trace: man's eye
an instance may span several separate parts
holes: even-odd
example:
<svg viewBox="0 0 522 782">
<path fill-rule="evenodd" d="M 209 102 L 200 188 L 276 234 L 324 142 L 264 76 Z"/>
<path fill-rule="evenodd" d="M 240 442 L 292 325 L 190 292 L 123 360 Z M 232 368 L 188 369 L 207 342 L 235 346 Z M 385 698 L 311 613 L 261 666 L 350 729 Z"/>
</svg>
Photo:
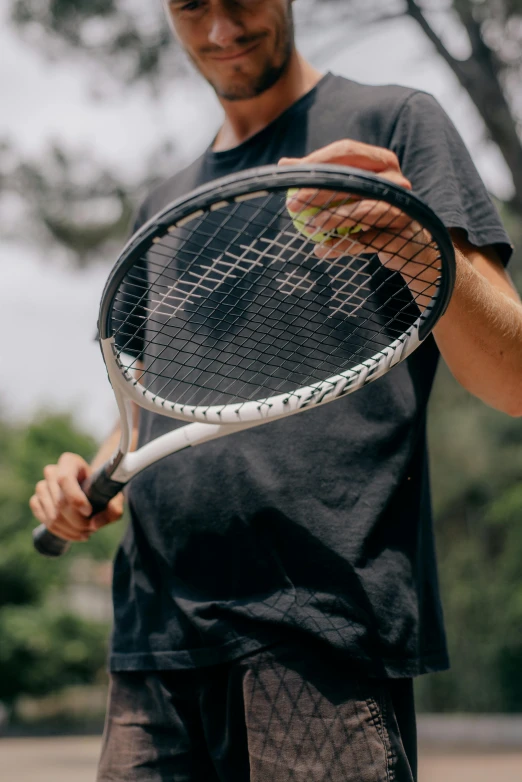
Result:
<svg viewBox="0 0 522 782">
<path fill-rule="evenodd" d="M 173 11 L 182 12 L 192 12 L 200 9 L 203 4 L 202 0 L 192 0 L 189 2 L 184 2 L 181 0 L 169 0 L 168 4 Z"/>
</svg>

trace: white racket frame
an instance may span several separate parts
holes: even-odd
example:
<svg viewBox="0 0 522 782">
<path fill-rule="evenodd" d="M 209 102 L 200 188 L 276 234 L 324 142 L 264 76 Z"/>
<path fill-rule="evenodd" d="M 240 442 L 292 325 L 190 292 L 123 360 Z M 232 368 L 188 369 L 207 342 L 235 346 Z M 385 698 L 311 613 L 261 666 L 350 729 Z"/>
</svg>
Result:
<svg viewBox="0 0 522 782">
<path fill-rule="evenodd" d="M 203 186 L 171 204 L 142 226 L 129 241 L 107 281 L 102 298 L 99 321 L 102 352 L 120 413 L 121 433 L 119 446 L 111 457 L 90 479 L 85 491 L 99 510 L 136 474 L 158 460 L 177 451 L 316 407 L 353 392 L 383 375 L 393 366 L 406 358 L 422 343 L 448 305 L 455 278 L 455 263 L 451 238 L 442 222 L 416 197 L 374 175 L 347 167 L 317 164 L 283 169 L 276 166 L 268 166 L 242 172 Z M 265 188 L 282 190 L 297 186 L 331 188 L 380 199 L 386 194 L 388 200 L 422 223 L 431 225 L 430 233 L 436 238 L 446 260 L 446 275 L 442 278 L 438 293 L 431 303 L 405 332 L 388 346 L 360 364 L 316 383 L 265 399 L 217 406 L 190 406 L 168 401 L 148 391 L 128 367 L 124 366 L 118 356 L 114 340 L 105 327 L 104 305 L 111 301 L 123 276 L 141 254 L 145 246 L 156 241 L 174 226 L 182 225 L 198 216 L 201 209 L 217 209 L 233 201 L 247 200 L 263 193 Z M 135 451 L 131 451 L 134 422 L 134 404 L 144 409 L 183 421 L 187 424 L 163 435 Z M 35 548 L 42 554 L 53 557 L 62 555 L 71 546 L 41 525 L 33 532 Z M 339 176 L 344 180 L 339 187 Z"/>
<path fill-rule="evenodd" d="M 354 392 L 370 382 L 387 373 L 391 367 L 403 360 L 415 350 L 421 342 L 419 332 L 422 322 L 428 317 L 429 306 L 406 331 L 386 348 L 353 368 L 311 385 L 261 400 L 216 406 L 192 406 L 173 403 L 148 391 L 132 373 L 119 362 L 113 337 L 101 340 L 101 348 L 120 414 L 122 424 L 120 444 L 113 458 L 122 460 L 111 474 L 112 480 L 126 483 L 136 474 L 161 458 L 190 446 L 196 445 L 297 413 L 305 409 L 318 406 Z M 133 403 L 151 412 L 187 422 L 186 426 L 170 431 L 133 452 L 130 451 L 133 426 Z"/>
</svg>

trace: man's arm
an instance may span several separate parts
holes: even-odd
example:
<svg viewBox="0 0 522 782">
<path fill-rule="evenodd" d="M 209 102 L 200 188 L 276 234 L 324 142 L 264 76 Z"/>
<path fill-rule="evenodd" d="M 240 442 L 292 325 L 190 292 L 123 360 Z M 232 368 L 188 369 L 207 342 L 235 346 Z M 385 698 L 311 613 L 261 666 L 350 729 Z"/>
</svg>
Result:
<svg viewBox="0 0 522 782">
<path fill-rule="evenodd" d="M 462 230 L 451 230 L 456 253 L 457 271 L 455 290 L 447 310 L 435 328 L 433 333 L 442 356 L 456 379 L 470 392 L 491 406 L 513 416 L 522 416 L 522 306 L 520 298 L 494 249 L 490 247 L 480 249 L 470 244 Z"/>
<path fill-rule="evenodd" d="M 434 329 L 434 335 L 441 353 L 455 377 L 465 388 L 491 406 L 513 416 L 522 416 L 522 306 L 519 297 L 493 248 L 479 250 L 468 242 L 464 230 L 452 230 L 452 236 L 456 251 L 457 273 L 455 289 L 446 313 Z M 409 189 L 412 185 L 403 175 L 397 156 L 392 151 L 345 138 L 319 150 L 301 160 L 285 158 L 279 164 L 303 162 L 333 163 L 362 168 Z M 356 213 L 358 209 L 364 211 L 364 201 L 344 209 L 342 221 L 337 220 L 337 226 L 357 223 L 360 218 Z M 357 239 L 363 244 L 364 233 Z M 351 211 L 351 222 L 346 216 Z M 336 242 L 337 249 L 343 242 Z"/>
</svg>

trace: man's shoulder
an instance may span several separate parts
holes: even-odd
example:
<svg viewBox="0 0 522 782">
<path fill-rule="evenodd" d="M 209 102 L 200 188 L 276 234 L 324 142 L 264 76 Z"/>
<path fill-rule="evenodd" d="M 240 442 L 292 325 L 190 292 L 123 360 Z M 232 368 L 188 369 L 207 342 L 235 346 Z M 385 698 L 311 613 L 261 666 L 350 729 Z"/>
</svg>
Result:
<svg viewBox="0 0 522 782">
<path fill-rule="evenodd" d="M 398 121 L 405 107 L 409 106 L 414 114 L 430 113 L 436 106 L 436 101 L 430 94 L 418 89 L 398 84 L 366 84 L 337 75 L 331 77 L 326 83 L 313 107 L 315 136 L 311 140 L 316 147 L 323 145 L 336 138 L 349 136 L 379 146 L 389 146 Z"/>
<path fill-rule="evenodd" d="M 360 82 L 335 74 L 328 85 L 330 91 L 344 98 L 349 98 L 351 103 L 368 106 L 380 111 L 388 111 L 391 105 L 401 105 L 413 96 L 419 94 L 428 94 L 418 89 L 398 84 L 369 84 Z"/>
<path fill-rule="evenodd" d="M 199 176 L 202 165 L 202 156 L 191 163 L 160 182 L 150 189 L 143 200 L 137 213 L 136 224 L 136 229 L 174 201 L 194 189 L 199 182 Z"/>
</svg>

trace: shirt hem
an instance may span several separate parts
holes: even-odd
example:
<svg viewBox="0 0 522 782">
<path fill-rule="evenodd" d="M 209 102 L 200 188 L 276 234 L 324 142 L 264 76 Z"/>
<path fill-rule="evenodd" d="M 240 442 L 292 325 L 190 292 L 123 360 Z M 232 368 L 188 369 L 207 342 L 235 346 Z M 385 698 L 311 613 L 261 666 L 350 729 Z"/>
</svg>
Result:
<svg viewBox="0 0 522 782">
<path fill-rule="evenodd" d="M 152 651 L 139 653 L 111 653 L 109 657 L 109 671 L 114 672 L 137 670 L 172 670 L 205 667 L 228 662 L 235 660 L 242 656 L 263 650 L 282 642 L 284 638 L 275 637 L 272 633 L 269 639 L 239 639 L 219 647 L 191 650 Z"/>
<path fill-rule="evenodd" d="M 221 647 L 195 650 L 145 652 L 124 654 L 112 653 L 109 657 L 109 672 L 115 672 L 158 670 L 178 670 L 198 668 L 233 662 L 244 656 L 261 651 L 280 644 L 289 644 L 288 636 L 275 637 L 272 635 L 270 640 L 250 639 L 240 639 Z M 363 654 L 357 654 L 347 649 L 345 653 L 347 658 L 357 662 L 367 669 L 368 675 L 377 678 L 414 678 L 419 676 L 449 670 L 450 663 L 447 651 L 443 650 L 414 658 L 391 659 L 376 656 L 372 658 Z M 301 643 L 299 647 L 306 649 L 306 643 Z M 337 648 L 338 654 L 343 652 Z"/>
</svg>

